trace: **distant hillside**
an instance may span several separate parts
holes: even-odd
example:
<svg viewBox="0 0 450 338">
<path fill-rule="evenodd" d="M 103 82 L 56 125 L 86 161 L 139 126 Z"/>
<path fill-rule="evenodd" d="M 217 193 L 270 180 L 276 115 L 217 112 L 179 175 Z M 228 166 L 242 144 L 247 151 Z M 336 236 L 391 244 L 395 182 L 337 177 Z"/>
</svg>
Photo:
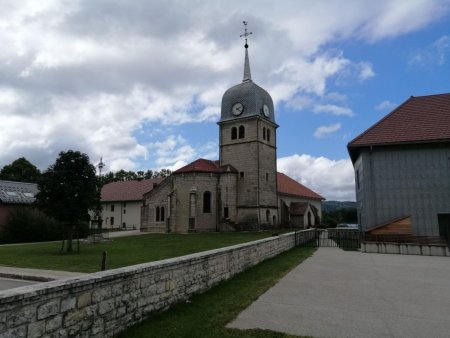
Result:
<svg viewBox="0 0 450 338">
<path fill-rule="evenodd" d="M 356 208 L 356 202 L 348 201 L 326 201 L 322 203 L 322 210 L 325 212 L 331 212 L 343 209 L 347 209 Z"/>
</svg>

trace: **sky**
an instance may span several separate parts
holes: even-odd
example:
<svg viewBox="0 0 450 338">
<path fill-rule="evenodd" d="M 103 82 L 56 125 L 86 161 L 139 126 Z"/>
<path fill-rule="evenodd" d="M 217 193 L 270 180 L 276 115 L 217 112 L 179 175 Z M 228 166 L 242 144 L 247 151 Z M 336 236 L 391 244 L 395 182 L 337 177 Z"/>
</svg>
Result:
<svg viewBox="0 0 450 338">
<path fill-rule="evenodd" d="M 198 158 L 218 159 L 218 124 L 222 94 L 230 87 L 242 82 L 244 62 L 243 20 L 248 21 L 250 62 L 253 81 L 268 91 L 273 98 L 276 112 L 278 169 L 330 200 L 354 200 L 354 172 L 346 147 L 349 142 L 411 96 L 450 92 L 450 0 L 324 0 L 320 1 L 282 0 L 224 1 L 58 0 L 0 0 L 0 168 L 23 156 L 43 171 L 54 163 L 59 153 L 71 149 L 87 153 L 95 166 L 102 157 L 106 166 L 102 171 L 176 169 Z"/>
</svg>

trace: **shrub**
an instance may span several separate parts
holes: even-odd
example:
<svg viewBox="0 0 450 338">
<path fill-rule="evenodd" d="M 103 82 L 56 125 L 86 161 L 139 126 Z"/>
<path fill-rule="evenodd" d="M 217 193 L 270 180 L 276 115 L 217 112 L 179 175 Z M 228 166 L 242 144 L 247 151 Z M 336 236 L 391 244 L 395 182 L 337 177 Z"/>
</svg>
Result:
<svg viewBox="0 0 450 338">
<path fill-rule="evenodd" d="M 15 210 L 10 213 L 8 220 L 3 233 L 3 241 L 8 242 L 34 242 L 56 240 L 62 239 L 64 234 L 62 228 L 58 222 L 35 209 L 30 207 L 23 207 Z"/>
</svg>

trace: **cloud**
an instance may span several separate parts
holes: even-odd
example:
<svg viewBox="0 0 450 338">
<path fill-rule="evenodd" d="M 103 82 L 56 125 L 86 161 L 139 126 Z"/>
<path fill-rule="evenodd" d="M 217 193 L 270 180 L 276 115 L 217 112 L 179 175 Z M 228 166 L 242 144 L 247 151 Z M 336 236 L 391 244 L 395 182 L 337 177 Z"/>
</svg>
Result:
<svg viewBox="0 0 450 338">
<path fill-rule="evenodd" d="M 194 146 L 190 145 L 186 139 L 179 135 L 170 135 L 164 140 L 151 143 L 147 146 L 150 154 L 149 156 L 154 158 L 156 165 L 154 169 L 159 170 L 163 168 L 169 169 L 173 171 L 176 170 L 189 163 L 198 157 L 214 160 L 218 158 L 218 145 L 214 142 L 209 142 L 205 144 Z"/>
<path fill-rule="evenodd" d="M 350 108 L 337 106 L 338 105 L 328 104 L 317 104 L 312 110 L 316 113 L 331 113 L 329 114 L 340 116 L 340 115 L 349 116 L 354 116 L 353 112 Z"/>
<path fill-rule="evenodd" d="M 450 35 L 446 36 L 443 36 L 438 39 L 428 46 L 422 49 L 413 54 L 409 61 L 409 67 L 420 66 L 431 66 L 435 65 L 438 66 L 442 66 L 446 64 L 448 55 L 450 52 Z"/>
<path fill-rule="evenodd" d="M 375 76 L 375 72 L 373 70 L 373 65 L 367 62 L 359 62 L 357 66 L 358 70 L 359 78 L 362 82 L 363 81 L 370 78 Z"/>
<path fill-rule="evenodd" d="M 389 111 L 397 107 L 397 104 L 394 103 L 388 100 L 384 100 L 376 106 L 376 109 L 379 110 L 384 111 L 388 110 Z"/>
<path fill-rule="evenodd" d="M 74 149 L 88 153 L 93 160 L 103 156 L 112 168 L 122 166 L 132 168 L 144 163 L 151 165 L 176 165 L 169 158 L 179 159 L 179 163 L 188 160 L 177 153 L 179 146 L 168 151 L 171 156 L 160 157 L 156 164 L 146 143 L 135 136 L 136 131 L 153 124 L 167 128 L 190 123 L 214 122 L 218 117 L 221 96 L 226 89 L 240 81 L 242 75 L 243 49 L 238 39 L 242 29 L 239 17 L 249 17 L 254 33 L 250 41 L 250 57 L 255 81 L 270 92 L 277 104 L 298 104 L 291 99 L 310 96 L 327 97 L 331 80 L 342 76 L 348 81 L 362 81 L 374 76 L 373 66 L 365 60 L 354 60 L 345 56 L 343 51 L 330 48 L 330 44 L 347 39 L 357 39 L 370 42 L 415 31 L 448 13 L 448 2 L 419 0 L 411 1 L 367 1 L 331 2 L 287 1 L 281 5 L 270 2 L 232 0 L 218 4 L 196 0 L 186 2 L 148 1 L 43 1 L 1 1 L 2 19 L 0 23 L 0 90 L 0 167 L 24 155 L 43 169 L 47 167 L 61 150 Z M 351 116 L 351 108 L 323 104 L 324 112 Z M 161 138 L 151 140 L 154 144 L 167 141 Z M 186 154 L 193 153 L 189 147 Z M 444 40 L 441 49 L 446 49 Z"/>
<path fill-rule="evenodd" d="M 332 160 L 325 157 L 315 157 L 305 154 L 300 155 L 296 154 L 288 157 L 279 158 L 277 162 L 278 170 L 293 178 L 324 197 L 328 200 L 355 200 L 354 173 L 352 164 L 350 159 Z"/>
<path fill-rule="evenodd" d="M 337 124 L 334 124 L 326 126 L 322 126 L 318 127 L 314 133 L 314 137 L 318 138 L 322 138 L 336 132 L 336 131 L 340 130 L 341 126 L 341 124 L 339 123 L 335 123 Z"/>
</svg>

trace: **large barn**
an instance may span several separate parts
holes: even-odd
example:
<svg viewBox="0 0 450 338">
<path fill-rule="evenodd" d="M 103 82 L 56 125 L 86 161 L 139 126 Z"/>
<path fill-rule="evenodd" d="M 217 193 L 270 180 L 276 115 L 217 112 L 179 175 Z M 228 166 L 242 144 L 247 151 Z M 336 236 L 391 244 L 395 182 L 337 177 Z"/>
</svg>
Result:
<svg viewBox="0 0 450 338">
<path fill-rule="evenodd" d="M 375 235 L 398 235 L 448 238 L 448 232 L 450 221 L 450 94 L 440 94 L 427 96 L 411 97 L 389 114 L 353 140 L 348 145 L 348 150 L 354 166 L 356 185 L 356 196 L 360 230 Z"/>
</svg>

